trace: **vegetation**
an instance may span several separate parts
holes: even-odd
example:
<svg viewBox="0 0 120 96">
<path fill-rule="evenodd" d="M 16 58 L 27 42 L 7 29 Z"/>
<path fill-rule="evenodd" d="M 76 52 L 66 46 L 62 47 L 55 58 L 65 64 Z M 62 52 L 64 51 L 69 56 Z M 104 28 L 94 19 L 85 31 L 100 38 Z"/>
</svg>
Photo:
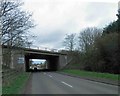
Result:
<svg viewBox="0 0 120 96">
<path fill-rule="evenodd" d="M 66 48 L 67 49 L 71 51 L 73 51 L 75 48 L 75 35 L 77 34 L 67 34 L 63 43 L 63 44 Z"/>
<path fill-rule="evenodd" d="M 8 85 L 3 86 L 2 93 L 3 94 L 17 94 L 21 91 L 29 77 L 29 73 L 22 73 L 20 74 Z"/>
<path fill-rule="evenodd" d="M 91 71 L 78 70 L 70 69 L 68 70 L 62 70 L 62 72 L 63 72 L 75 75 L 85 77 L 92 77 L 103 78 L 113 80 L 118 80 L 118 75 L 106 73 L 90 72 Z"/>
<path fill-rule="evenodd" d="M 68 61 L 70 61 L 65 68 L 68 68 L 73 69 L 71 68 L 77 69 L 89 71 L 98 72 L 102 72 L 118 74 L 120 73 L 119 63 L 120 61 L 120 41 L 120 10 L 118 10 L 118 14 L 117 15 L 118 19 L 104 28 L 103 29 L 103 30 L 96 27 L 93 27 L 87 28 L 81 31 L 79 35 L 76 40 L 78 40 L 77 42 L 74 40 L 72 40 L 72 44 L 76 44 L 76 48 L 73 49 L 75 50 L 71 50 L 67 51 L 68 55 Z M 73 38 L 69 36 L 69 38 L 70 39 L 66 39 L 68 36 L 66 36 L 65 40 L 67 42 L 71 43 L 70 38 Z M 71 47 L 66 45 L 65 46 L 70 47 L 66 49 L 71 49 Z"/>
<path fill-rule="evenodd" d="M 34 27 L 34 25 L 31 19 L 32 14 L 31 16 L 31 14 L 27 12 L 22 10 L 21 6 L 24 4 L 18 0 L 15 1 L 11 0 L 3 0 L 1 1 L 0 2 L 0 18 L 2 19 L 1 24 L 2 25 L 1 28 L 2 41 L 2 45 L 17 46 L 22 47 L 29 46 L 27 45 L 31 42 L 27 41 L 28 40 L 26 32 L 27 32 L 27 30 L 33 27 Z"/>
<path fill-rule="evenodd" d="M 2 61 L 3 65 L 5 65 L 9 67 L 10 67 L 12 55 L 13 55 L 12 48 L 15 47 L 30 47 L 32 43 L 33 42 L 27 39 L 30 38 L 30 34 L 29 36 L 28 31 L 29 29 L 34 27 L 33 21 L 31 17 L 32 17 L 32 14 L 22 9 L 22 5 L 25 4 L 19 0 L 1 0 L 0 3 L 0 12 L 1 24 L 0 28 L 1 26 L 1 32 L 0 37 L 1 35 L 0 42 L 2 46 L 3 44 L 3 47 L 7 46 L 7 50 L 3 50 L 2 53 L 2 57 L 3 55 Z M 21 54 L 23 53 L 20 49 L 19 52 Z M 17 51 L 16 54 L 18 54 Z"/>
</svg>

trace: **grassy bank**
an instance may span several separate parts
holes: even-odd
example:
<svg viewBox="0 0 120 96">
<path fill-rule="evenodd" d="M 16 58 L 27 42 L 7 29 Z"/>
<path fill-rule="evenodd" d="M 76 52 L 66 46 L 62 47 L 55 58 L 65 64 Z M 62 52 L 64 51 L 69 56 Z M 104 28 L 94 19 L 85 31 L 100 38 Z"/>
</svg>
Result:
<svg viewBox="0 0 120 96">
<path fill-rule="evenodd" d="M 13 80 L 9 85 L 5 86 L 3 86 L 2 90 L 2 94 L 17 94 L 21 91 L 24 86 L 30 75 L 30 73 L 28 73 L 22 72 L 24 73 L 20 73 L 16 78 L 16 79 Z"/>
<path fill-rule="evenodd" d="M 85 77 L 92 77 L 103 78 L 113 80 L 118 80 L 118 75 L 106 73 L 90 72 L 88 71 L 78 70 L 66 69 L 68 70 L 63 70 L 60 72 L 65 72 L 66 73 L 80 76 Z"/>
</svg>

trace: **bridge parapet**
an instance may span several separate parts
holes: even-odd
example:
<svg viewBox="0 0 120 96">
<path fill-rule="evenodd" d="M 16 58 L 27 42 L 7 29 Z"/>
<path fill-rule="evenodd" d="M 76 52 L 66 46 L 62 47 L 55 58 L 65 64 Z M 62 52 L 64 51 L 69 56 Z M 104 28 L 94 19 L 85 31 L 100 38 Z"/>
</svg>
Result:
<svg viewBox="0 0 120 96">
<path fill-rule="evenodd" d="M 59 52 L 59 50 L 54 48 L 50 48 L 41 46 L 34 46 L 36 45 L 32 46 L 31 45 L 30 49 L 42 50 L 46 51 L 55 52 Z"/>
</svg>

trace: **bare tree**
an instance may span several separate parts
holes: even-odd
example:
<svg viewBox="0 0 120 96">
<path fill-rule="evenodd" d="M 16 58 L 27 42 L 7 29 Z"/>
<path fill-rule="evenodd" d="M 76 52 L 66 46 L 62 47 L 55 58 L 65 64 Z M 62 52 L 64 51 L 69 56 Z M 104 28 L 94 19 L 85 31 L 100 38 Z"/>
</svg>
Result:
<svg viewBox="0 0 120 96">
<path fill-rule="evenodd" d="M 3 60 L 4 64 L 6 61 L 6 64 L 4 65 L 10 66 L 12 58 L 13 53 L 11 49 L 11 47 L 15 46 L 20 47 L 26 47 L 29 43 L 29 46 L 31 42 L 29 42 L 28 37 L 28 35 L 27 35 L 29 31 L 27 30 L 29 29 L 33 27 L 34 27 L 34 26 L 33 22 L 31 18 L 32 14 L 27 12 L 21 9 L 23 8 L 21 7 L 23 4 L 23 3 L 19 1 L 21 0 L 0 0 L 0 15 L 1 27 L 1 31 L 0 35 L 2 36 L 1 43 L 1 45 L 7 45 L 8 47 L 8 49 L 5 53 L 3 49 Z"/>
<path fill-rule="evenodd" d="M 78 39 L 78 41 L 79 39 L 78 44 L 80 51 L 87 51 L 90 46 L 93 46 L 95 39 L 96 39 L 101 36 L 102 30 L 94 27 L 90 27 L 92 28 L 87 28 L 80 32 Z"/>
<path fill-rule="evenodd" d="M 76 42 L 75 44 L 75 38 L 76 34 L 67 34 L 65 38 L 64 39 L 63 44 L 67 50 L 68 48 L 69 51 L 73 51 L 75 47 Z"/>
<path fill-rule="evenodd" d="M 31 19 L 31 17 L 32 15 L 27 12 L 23 11 L 22 11 L 21 7 L 23 4 L 23 3 L 18 1 L 18 0 L 4 0 L 0 1 L 0 12 L 1 24 L 2 24 L 1 28 L 2 34 L 1 33 L 2 37 L 2 45 L 8 45 L 13 46 L 16 40 L 20 42 L 23 37 L 25 37 L 27 30 L 31 28 L 32 27 L 34 27 L 34 25 Z M 23 39 L 22 42 L 24 41 Z"/>
</svg>

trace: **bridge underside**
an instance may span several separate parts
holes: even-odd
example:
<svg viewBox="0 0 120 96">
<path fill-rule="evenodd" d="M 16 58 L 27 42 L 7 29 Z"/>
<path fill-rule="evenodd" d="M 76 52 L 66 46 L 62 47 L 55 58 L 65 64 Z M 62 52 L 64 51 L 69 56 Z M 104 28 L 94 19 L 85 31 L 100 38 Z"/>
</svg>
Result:
<svg viewBox="0 0 120 96">
<path fill-rule="evenodd" d="M 42 54 L 30 53 L 26 53 L 25 56 L 25 64 L 26 72 L 28 72 L 32 71 L 29 66 L 30 66 L 29 61 L 31 59 L 44 59 L 48 62 L 47 66 L 48 64 L 48 68 L 43 70 L 36 70 L 39 71 L 57 71 L 59 66 L 59 55 L 54 55 L 46 54 Z"/>
</svg>

